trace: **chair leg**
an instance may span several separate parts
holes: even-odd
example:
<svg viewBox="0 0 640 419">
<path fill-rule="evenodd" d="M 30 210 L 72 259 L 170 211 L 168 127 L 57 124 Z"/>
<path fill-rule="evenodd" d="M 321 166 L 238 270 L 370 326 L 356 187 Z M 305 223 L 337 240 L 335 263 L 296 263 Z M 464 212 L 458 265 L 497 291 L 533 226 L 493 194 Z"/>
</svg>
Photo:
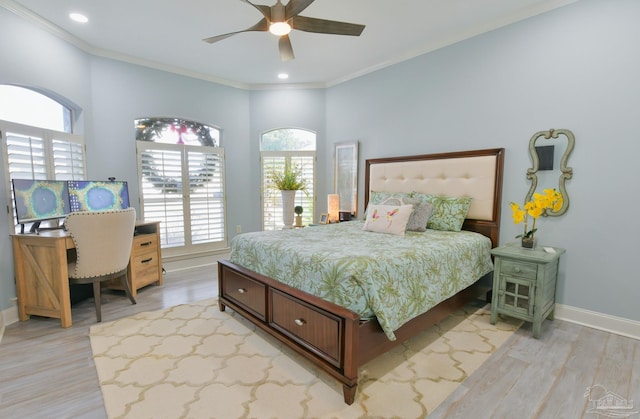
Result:
<svg viewBox="0 0 640 419">
<path fill-rule="evenodd" d="M 128 282 L 128 277 L 126 273 L 121 277 L 121 279 L 123 288 L 124 288 L 125 293 L 128 297 L 130 300 L 132 304 L 137 304 L 137 303 L 131 292 Z"/>
<path fill-rule="evenodd" d="M 94 281 L 93 284 L 93 291 L 95 303 L 96 314 L 97 318 L 97 322 L 101 322 L 101 282 L 99 281 Z"/>
</svg>

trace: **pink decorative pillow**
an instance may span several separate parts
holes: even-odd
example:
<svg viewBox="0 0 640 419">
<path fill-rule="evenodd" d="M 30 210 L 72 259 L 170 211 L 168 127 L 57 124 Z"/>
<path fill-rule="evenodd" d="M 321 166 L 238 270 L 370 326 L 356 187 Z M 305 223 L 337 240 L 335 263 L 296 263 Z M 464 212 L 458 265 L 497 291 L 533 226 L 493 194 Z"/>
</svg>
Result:
<svg viewBox="0 0 640 419">
<path fill-rule="evenodd" d="M 363 229 L 369 231 L 404 236 L 407 224 L 413 210 L 413 205 L 369 205 L 367 209 L 367 217 Z"/>
</svg>

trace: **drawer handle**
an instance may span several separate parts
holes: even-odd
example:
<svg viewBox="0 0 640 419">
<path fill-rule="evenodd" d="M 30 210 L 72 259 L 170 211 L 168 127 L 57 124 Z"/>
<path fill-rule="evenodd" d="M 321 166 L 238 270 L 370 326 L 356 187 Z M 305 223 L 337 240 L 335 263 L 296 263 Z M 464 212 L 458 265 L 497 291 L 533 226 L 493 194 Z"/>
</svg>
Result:
<svg viewBox="0 0 640 419">
<path fill-rule="evenodd" d="M 241 294 L 243 294 L 247 292 L 247 290 L 243 288 L 239 288 L 237 291 Z"/>
<path fill-rule="evenodd" d="M 296 325 L 301 326 L 305 325 L 306 323 L 307 322 L 303 319 L 295 319 L 294 321 Z"/>
<path fill-rule="evenodd" d="M 515 266 L 517 267 L 514 267 L 514 271 L 519 273 L 521 272 L 521 268 L 519 266 Z"/>
<path fill-rule="evenodd" d="M 141 248 L 142 247 L 145 246 L 148 246 L 152 244 L 152 242 L 150 241 L 146 241 L 148 242 L 144 242 L 140 243 Z"/>
<path fill-rule="evenodd" d="M 504 290 L 499 290 L 498 293 L 498 295 L 503 296 L 505 294 Z"/>
<path fill-rule="evenodd" d="M 143 263 L 143 264 L 151 262 L 153 259 L 154 258 L 150 258 L 142 260 L 141 259 L 141 263 Z"/>
</svg>

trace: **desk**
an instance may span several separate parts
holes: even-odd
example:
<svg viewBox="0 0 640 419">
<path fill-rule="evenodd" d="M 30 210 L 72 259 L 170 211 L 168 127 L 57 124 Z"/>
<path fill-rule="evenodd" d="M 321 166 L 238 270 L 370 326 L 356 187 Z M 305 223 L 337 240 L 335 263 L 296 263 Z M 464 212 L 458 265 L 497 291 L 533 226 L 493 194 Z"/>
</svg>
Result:
<svg viewBox="0 0 640 419">
<path fill-rule="evenodd" d="M 28 320 L 30 315 L 57 318 L 61 319 L 61 326 L 65 328 L 72 326 L 71 309 L 67 263 L 68 257 L 75 257 L 75 245 L 69 234 L 63 230 L 42 231 L 38 234 L 12 234 L 15 277 L 19 317 L 21 321 Z M 153 283 L 163 285 L 159 229 L 159 222 L 137 222 L 128 271 L 128 280 L 132 295 L 136 295 L 139 288 Z M 111 288 L 119 288 L 117 281 L 106 285 Z"/>
</svg>

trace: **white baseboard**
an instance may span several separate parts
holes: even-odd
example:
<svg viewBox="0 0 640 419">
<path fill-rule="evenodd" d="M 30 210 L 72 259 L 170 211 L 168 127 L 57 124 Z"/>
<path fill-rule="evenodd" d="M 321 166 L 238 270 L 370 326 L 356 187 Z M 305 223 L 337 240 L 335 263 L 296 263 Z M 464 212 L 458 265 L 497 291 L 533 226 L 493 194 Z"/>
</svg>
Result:
<svg viewBox="0 0 640 419">
<path fill-rule="evenodd" d="M 211 266 L 217 274 L 217 261 L 221 259 L 227 259 L 230 255 L 226 252 L 223 253 L 186 259 L 179 259 L 167 260 L 163 259 L 163 268 L 168 272 L 174 272 L 193 268 L 207 266 Z"/>
<path fill-rule="evenodd" d="M 5 327 L 11 324 L 18 322 L 19 320 L 17 305 L 15 302 L 12 306 L 0 312 L 0 342 L 1 342 Z"/>
<path fill-rule="evenodd" d="M 556 304 L 555 309 L 554 318 L 574 323 L 604 331 L 640 340 L 640 321 L 636 321 L 570 306 L 560 304 Z"/>
</svg>

